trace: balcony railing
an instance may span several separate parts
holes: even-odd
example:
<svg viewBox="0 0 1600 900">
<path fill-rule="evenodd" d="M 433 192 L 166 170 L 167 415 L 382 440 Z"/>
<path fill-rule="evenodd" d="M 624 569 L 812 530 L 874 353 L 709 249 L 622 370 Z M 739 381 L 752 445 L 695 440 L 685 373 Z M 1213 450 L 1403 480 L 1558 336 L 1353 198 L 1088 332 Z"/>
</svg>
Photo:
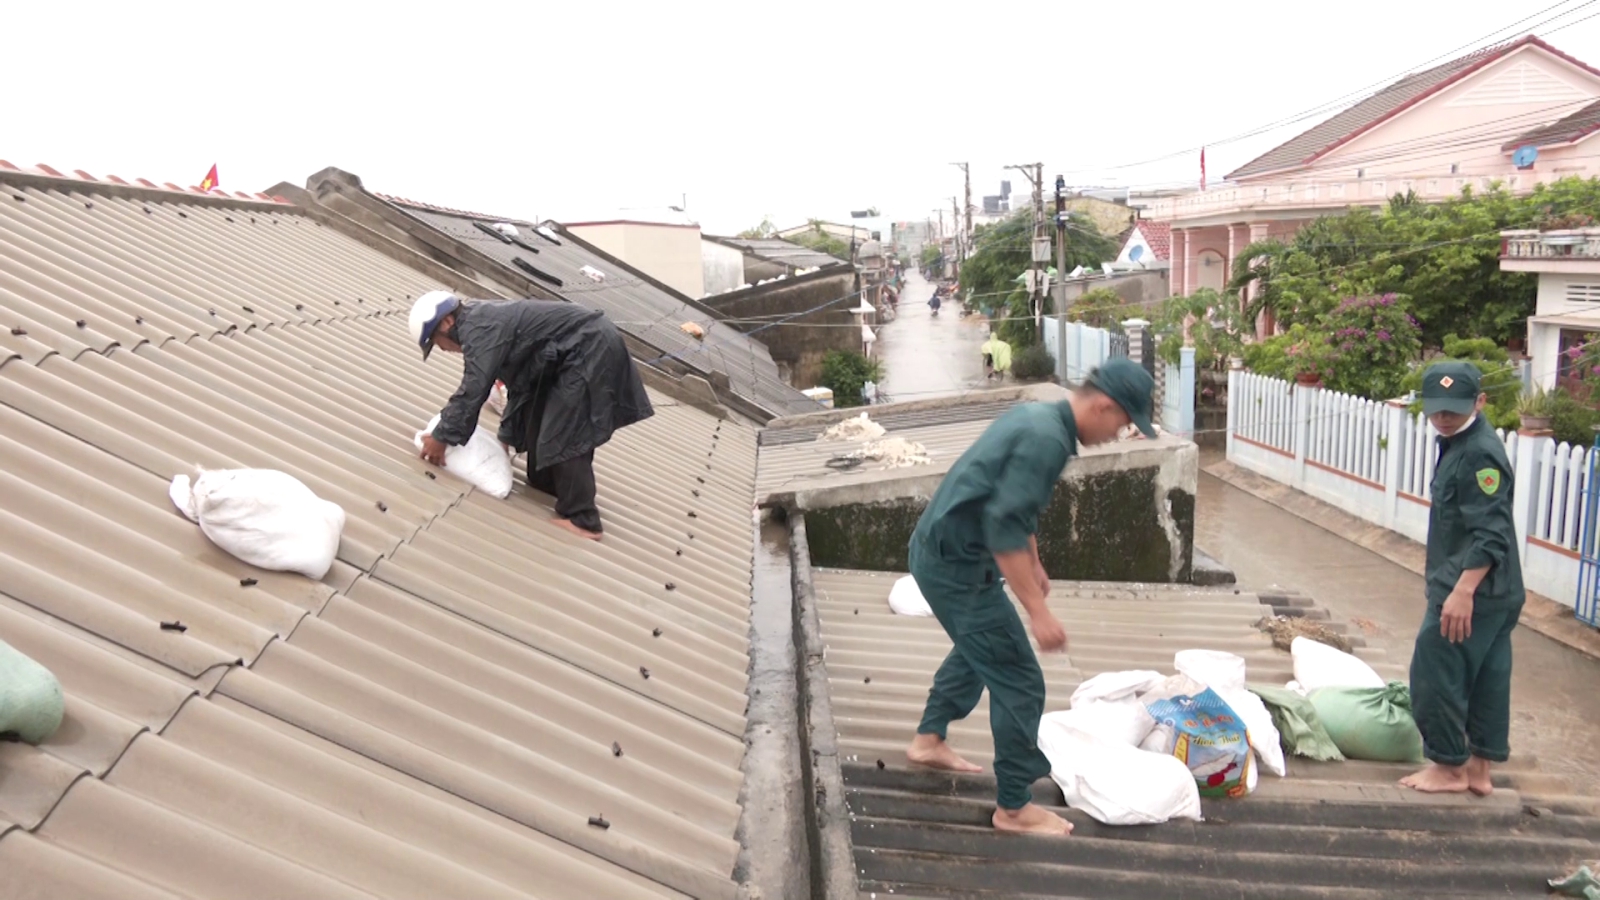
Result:
<svg viewBox="0 0 1600 900">
<path fill-rule="evenodd" d="M 1354 205 L 1368 206 L 1381 205 L 1397 194 L 1412 192 L 1422 200 L 1442 201 L 1457 196 L 1469 186 L 1476 192 L 1484 191 L 1497 181 L 1504 189 L 1523 194 L 1538 184 L 1552 182 L 1576 173 L 1509 171 L 1485 174 L 1396 177 L 1371 176 L 1339 180 L 1324 174 L 1314 177 L 1305 176 L 1249 185 L 1225 185 L 1176 197 L 1160 198 L 1150 206 L 1146 218 L 1180 223 L 1184 220 L 1259 209 L 1320 211 Z"/>
<path fill-rule="evenodd" d="M 1518 230 L 1501 232 L 1503 259 L 1600 259 L 1600 228 L 1582 228 L 1553 230 Z"/>
</svg>

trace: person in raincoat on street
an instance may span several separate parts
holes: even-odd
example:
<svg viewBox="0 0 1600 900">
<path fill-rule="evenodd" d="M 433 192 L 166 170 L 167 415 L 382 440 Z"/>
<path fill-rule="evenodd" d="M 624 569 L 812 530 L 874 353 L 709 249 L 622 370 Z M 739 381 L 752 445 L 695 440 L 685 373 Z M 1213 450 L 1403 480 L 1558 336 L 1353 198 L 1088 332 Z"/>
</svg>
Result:
<svg viewBox="0 0 1600 900">
<path fill-rule="evenodd" d="M 599 541 L 603 528 L 597 504 L 593 460 L 595 448 L 604 445 L 616 430 L 650 417 L 654 411 L 620 333 L 600 312 L 564 302 L 537 300 L 491 301 L 464 300 L 444 291 L 433 291 L 415 301 L 409 319 L 410 332 L 426 359 L 435 347 L 464 356 L 462 381 L 442 411 L 434 433 L 424 436 L 421 456 L 434 465 L 443 465 L 446 446 L 466 444 L 475 431 L 481 410 L 499 380 L 505 384 L 506 402 L 498 435 L 501 444 L 517 452 L 527 452 L 528 485 L 556 497 L 554 524 L 581 537 Z"/>
<path fill-rule="evenodd" d="M 1011 368 L 1011 349 L 1009 343 L 1001 339 L 991 332 L 990 336 L 980 348 L 983 355 L 985 375 L 986 379 L 998 376 L 1003 380 L 1005 374 Z"/>
</svg>

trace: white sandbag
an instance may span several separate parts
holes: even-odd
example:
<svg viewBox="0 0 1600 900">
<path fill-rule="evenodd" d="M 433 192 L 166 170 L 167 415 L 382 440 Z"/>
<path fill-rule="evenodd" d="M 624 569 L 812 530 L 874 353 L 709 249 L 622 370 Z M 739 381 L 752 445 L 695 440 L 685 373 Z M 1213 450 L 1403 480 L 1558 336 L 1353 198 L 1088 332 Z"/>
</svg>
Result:
<svg viewBox="0 0 1600 900">
<path fill-rule="evenodd" d="M 1322 643 L 1298 636 L 1291 643 L 1295 680 L 1307 694 L 1323 688 L 1385 688 L 1387 683 L 1372 668 L 1359 658 Z"/>
<path fill-rule="evenodd" d="M 929 617 L 934 615 L 931 608 L 922 594 L 912 575 L 906 575 L 897 580 L 891 589 L 888 600 L 892 611 L 900 615 Z"/>
<path fill-rule="evenodd" d="M 1157 724 L 1144 704 L 1135 697 L 1129 696 L 1115 701 L 1094 701 L 1075 705 L 1069 710 L 1049 714 L 1058 725 L 1067 726 L 1097 739 L 1130 747 L 1137 747 Z"/>
<path fill-rule="evenodd" d="M 1038 746 L 1052 764 L 1051 775 L 1063 791 L 1068 806 L 1079 809 L 1103 824 L 1118 825 L 1156 824 L 1174 819 L 1201 820 L 1202 811 L 1196 782 L 1185 765 L 1172 756 L 1146 752 L 1136 748 L 1094 738 L 1080 730 L 1073 717 L 1078 709 L 1047 715 L 1041 721 Z"/>
<path fill-rule="evenodd" d="M 198 524 L 212 543 L 245 562 L 267 570 L 295 572 L 320 580 L 331 567 L 340 542 L 346 514 L 339 505 L 318 498 L 306 485 L 285 472 L 261 469 L 228 470 L 200 470 L 192 481 L 188 475 L 177 475 L 169 487 L 169 497 L 184 515 Z"/>
<path fill-rule="evenodd" d="M 1165 676 L 1151 670 L 1131 670 L 1103 673 L 1084 681 L 1073 693 L 1069 704 L 1074 708 L 1096 701 L 1113 701 L 1131 697 L 1136 698 L 1165 681 Z"/>
<path fill-rule="evenodd" d="M 1174 667 L 1177 672 L 1187 676 L 1217 691 L 1244 689 L 1246 682 L 1246 662 L 1241 656 L 1226 652 L 1200 649 L 1189 649 L 1176 653 L 1174 659 Z"/>
<path fill-rule="evenodd" d="M 1243 721 L 1248 733 L 1249 743 L 1262 767 L 1278 777 L 1286 776 L 1286 765 L 1279 734 L 1270 713 L 1260 699 L 1246 689 L 1247 664 L 1243 658 L 1235 654 L 1219 651 L 1193 649 L 1177 652 L 1173 663 L 1178 672 L 1208 686 L 1224 700 Z"/>
<path fill-rule="evenodd" d="M 460 446 L 448 445 L 445 454 L 445 469 L 480 490 L 498 499 L 504 499 L 510 494 L 513 483 L 513 471 L 510 456 L 501 446 L 497 438 L 479 427 L 466 444 Z M 425 429 L 416 433 L 413 444 L 420 450 L 425 436 L 432 433 L 441 419 L 437 414 L 430 421 Z"/>
</svg>

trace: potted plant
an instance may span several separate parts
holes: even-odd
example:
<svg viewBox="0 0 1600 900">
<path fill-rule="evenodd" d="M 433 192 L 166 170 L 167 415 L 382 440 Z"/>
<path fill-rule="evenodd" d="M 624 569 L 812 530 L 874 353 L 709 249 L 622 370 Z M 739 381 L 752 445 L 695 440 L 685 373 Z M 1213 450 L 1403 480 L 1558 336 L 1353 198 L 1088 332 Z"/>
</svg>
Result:
<svg viewBox="0 0 1600 900">
<path fill-rule="evenodd" d="M 1541 386 L 1536 385 L 1519 397 L 1517 410 L 1519 415 L 1519 433 L 1536 436 L 1547 433 L 1551 430 L 1551 423 L 1557 408 L 1557 399 L 1555 395 Z"/>
<path fill-rule="evenodd" d="M 1292 333 L 1299 329 L 1284 352 L 1288 370 L 1297 384 L 1308 386 L 1320 385 L 1324 376 L 1330 372 L 1333 359 L 1333 349 L 1324 336 L 1310 332 L 1297 324 L 1291 329 Z"/>
</svg>

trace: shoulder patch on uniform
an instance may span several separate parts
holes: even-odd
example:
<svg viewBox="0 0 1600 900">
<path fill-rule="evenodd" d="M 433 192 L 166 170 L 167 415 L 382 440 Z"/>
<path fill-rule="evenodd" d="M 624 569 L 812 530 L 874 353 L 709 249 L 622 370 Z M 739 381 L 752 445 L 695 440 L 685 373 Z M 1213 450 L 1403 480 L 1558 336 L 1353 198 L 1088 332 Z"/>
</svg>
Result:
<svg viewBox="0 0 1600 900">
<path fill-rule="evenodd" d="M 1498 469 L 1490 467 L 1478 470 L 1475 474 L 1477 483 L 1481 490 L 1487 495 L 1493 495 L 1497 493 L 1502 480 L 1502 476 Z"/>
</svg>

